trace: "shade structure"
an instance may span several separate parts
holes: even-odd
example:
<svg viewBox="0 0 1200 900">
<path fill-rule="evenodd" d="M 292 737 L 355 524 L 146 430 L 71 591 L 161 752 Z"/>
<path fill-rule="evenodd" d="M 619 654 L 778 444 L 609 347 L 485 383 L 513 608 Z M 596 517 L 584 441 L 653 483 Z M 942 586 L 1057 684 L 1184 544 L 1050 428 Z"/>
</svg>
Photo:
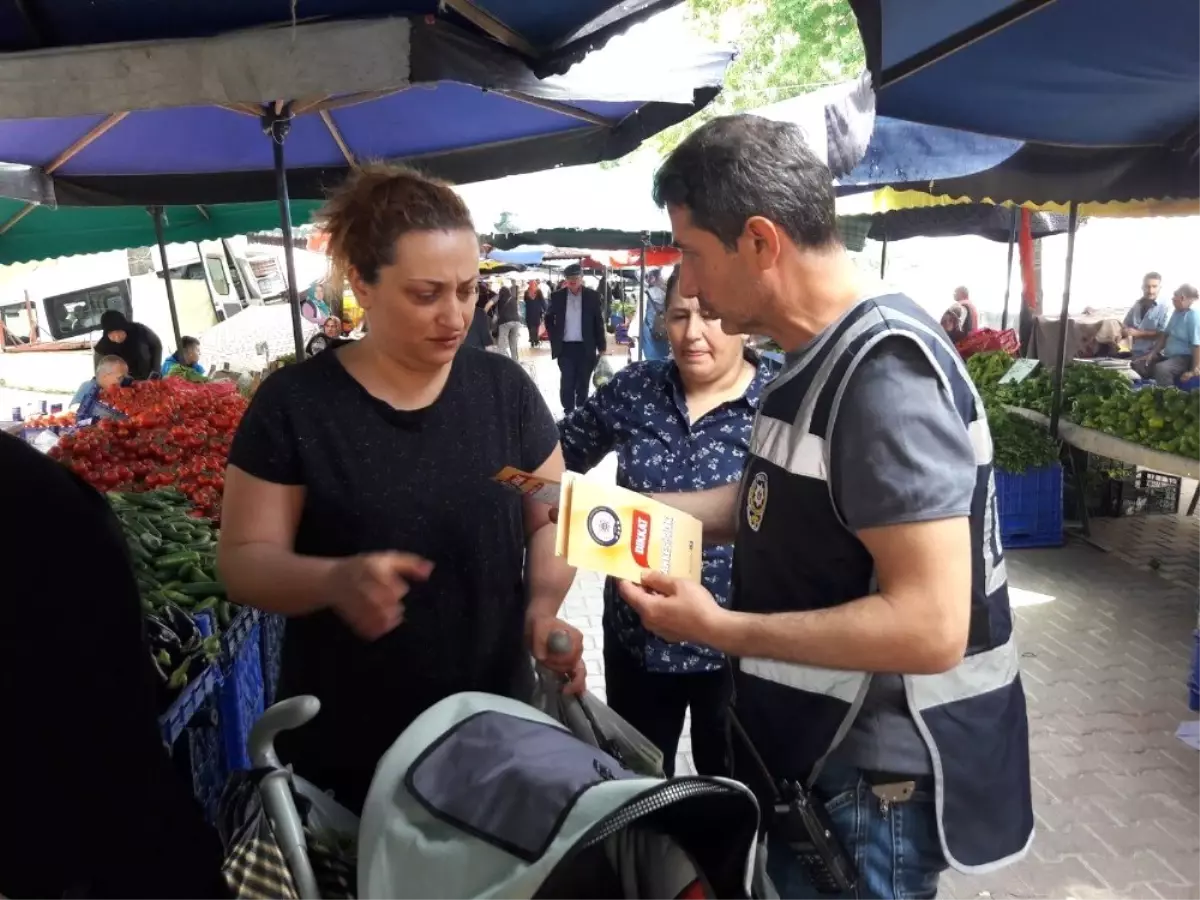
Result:
<svg viewBox="0 0 1200 900">
<path fill-rule="evenodd" d="M 642 247 L 642 232 L 616 229 L 583 229 L 561 228 L 503 234 L 483 235 L 482 242 L 494 246 L 493 258 L 503 258 L 503 252 L 531 245 L 540 245 L 555 248 L 588 248 L 598 251 L 625 251 Z M 670 232 L 655 231 L 648 233 L 651 246 L 668 246 L 673 242 Z M 542 251 L 543 257 L 554 258 L 548 251 Z"/>
<path fill-rule="evenodd" d="M 1200 161 L 1190 150 L 1165 147 L 1153 147 L 1140 149 L 1059 147 L 1025 143 L 1017 152 L 993 167 L 980 171 L 922 179 L 893 179 L 887 182 L 893 188 L 978 201 L 1009 202 L 1033 207 L 1051 205 L 1065 207 L 1073 200 L 1081 204 L 1123 204 L 1166 199 L 1184 200 L 1200 197 Z M 858 189 L 846 187 L 842 193 Z"/>
<path fill-rule="evenodd" d="M 289 192 L 296 199 L 318 199 L 357 164 L 372 159 L 403 160 L 456 182 L 493 178 L 560 165 L 604 161 L 624 155 L 661 129 L 681 121 L 715 97 L 733 51 L 697 43 L 632 67 L 620 44 L 634 35 L 619 36 L 566 74 L 541 78 L 520 56 L 499 43 L 441 20 L 391 18 L 305 24 L 191 40 L 0 56 L 0 161 L 9 164 L 0 184 L 9 196 L 32 197 L 13 190 L 15 165 L 28 166 L 26 182 L 50 193 L 57 205 L 184 205 L 267 200 L 276 196 L 273 151 L 263 107 L 290 124 L 286 142 Z M 63 93 L 62 85 L 81 86 L 77 93 Z"/>
<path fill-rule="evenodd" d="M 306 0 L 302 3 L 281 3 L 276 0 L 217 0 L 201 3 L 136 0 L 82 4 L 71 0 L 0 0 L 0 53 L 114 43 L 208 37 L 233 30 L 295 24 L 296 20 L 348 20 L 386 15 L 434 17 L 497 40 L 525 56 L 543 74 L 560 73 L 630 25 L 675 4 L 680 0 L 463 0 Z"/>
<path fill-rule="evenodd" d="M 153 216 L 149 210 L 139 207 L 65 207 L 58 209 L 38 207 L 15 223 L 0 239 L 0 265 L 154 245 L 156 241 Z M 220 239 L 260 231 L 278 229 L 280 224 L 278 204 L 267 202 L 199 207 L 195 206 L 167 207 L 164 211 L 164 242 L 168 244 Z M 318 204 L 312 200 L 292 203 L 292 217 L 297 224 L 307 222 Z M 0 199 L 0 220 L 9 220 L 24 208 L 23 202 Z"/>
<path fill-rule="evenodd" d="M 1200 5 L 1191 0 L 1009 0 L 849 0 L 857 18 L 876 92 L 879 115 L 1041 144 L 1101 148 L 1165 146 L 1194 132 L 1200 113 Z"/>
<path fill-rule="evenodd" d="M 987 204 L 957 204 L 894 210 L 863 217 L 869 223 L 867 237 L 876 240 L 898 241 L 918 237 L 978 236 L 997 242 L 1006 243 L 1012 239 L 1014 218 L 1020 214 L 1014 208 Z M 1068 216 L 1049 212 L 1035 212 L 1032 216 L 1031 227 L 1032 237 L 1036 239 L 1066 233 L 1068 226 Z"/>
</svg>

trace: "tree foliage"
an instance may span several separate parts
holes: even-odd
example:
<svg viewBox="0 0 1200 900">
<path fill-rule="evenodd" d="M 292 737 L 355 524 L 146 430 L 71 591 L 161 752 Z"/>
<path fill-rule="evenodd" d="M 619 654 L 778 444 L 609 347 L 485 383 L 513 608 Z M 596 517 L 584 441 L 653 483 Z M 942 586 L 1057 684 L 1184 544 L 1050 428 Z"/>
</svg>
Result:
<svg viewBox="0 0 1200 900">
<path fill-rule="evenodd" d="M 703 111 L 661 134 L 655 142 L 657 151 L 667 153 L 695 127 L 716 116 L 758 108 L 856 76 L 864 65 L 863 50 L 855 19 L 847 0 L 689 0 L 694 24 L 710 39 L 734 44 L 740 52 L 728 69 L 722 94 Z"/>
</svg>

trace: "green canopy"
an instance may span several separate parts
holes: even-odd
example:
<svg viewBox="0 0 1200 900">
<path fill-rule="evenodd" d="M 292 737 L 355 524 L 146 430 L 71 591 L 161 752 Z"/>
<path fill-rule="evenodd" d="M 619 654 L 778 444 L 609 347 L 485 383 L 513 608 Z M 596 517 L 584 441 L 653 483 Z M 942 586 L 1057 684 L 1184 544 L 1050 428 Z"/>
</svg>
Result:
<svg viewBox="0 0 1200 900">
<path fill-rule="evenodd" d="M 0 235 L 0 266 L 59 257 L 157 245 L 153 217 L 144 207 L 35 207 Z M 275 202 L 225 204 L 204 207 L 190 206 L 165 207 L 164 239 L 167 244 L 219 239 L 280 228 L 279 208 Z M 293 223 L 298 226 L 309 223 L 312 214 L 321 204 L 316 201 L 292 201 L 291 206 Z M 8 222 L 25 208 L 25 203 L 0 198 L 0 223 Z"/>
</svg>

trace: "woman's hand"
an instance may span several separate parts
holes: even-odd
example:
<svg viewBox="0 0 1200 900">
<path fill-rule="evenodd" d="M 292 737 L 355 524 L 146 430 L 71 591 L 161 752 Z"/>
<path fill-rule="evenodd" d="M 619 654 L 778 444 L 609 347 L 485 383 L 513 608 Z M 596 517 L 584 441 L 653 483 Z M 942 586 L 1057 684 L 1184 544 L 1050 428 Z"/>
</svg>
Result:
<svg viewBox="0 0 1200 900">
<path fill-rule="evenodd" d="M 403 600 L 414 581 L 425 581 L 434 570 L 431 562 L 413 554 L 389 551 L 363 554 L 340 560 L 330 572 L 327 595 L 331 598 L 330 607 L 362 638 L 373 641 L 394 629 L 403 621 Z"/>
<path fill-rule="evenodd" d="M 552 671 L 569 677 L 570 681 L 564 684 L 563 691 L 568 694 L 579 694 L 585 689 L 586 670 L 582 660 L 583 636 L 578 629 L 557 617 L 547 616 L 532 616 L 526 619 L 526 639 L 531 653 L 536 661 Z"/>
</svg>

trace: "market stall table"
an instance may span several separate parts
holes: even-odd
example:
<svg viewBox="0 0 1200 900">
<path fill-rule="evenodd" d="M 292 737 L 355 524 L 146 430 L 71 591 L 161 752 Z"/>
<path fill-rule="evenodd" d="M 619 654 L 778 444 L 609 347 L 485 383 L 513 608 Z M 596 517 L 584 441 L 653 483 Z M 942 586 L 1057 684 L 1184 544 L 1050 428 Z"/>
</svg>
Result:
<svg viewBox="0 0 1200 900">
<path fill-rule="evenodd" d="M 1156 450 L 1062 419 L 1059 423 L 1059 436 L 1064 442 L 1085 452 L 1120 461 L 1130 465 L 1183 478 L 1200 480 L 1200 461 L 1174 454 Z M 1013 406 L 1006 406 L 1009 411 L 1048 428 L 1050 419 L 1042 413 Z M 1189 516 L 1194 513 L 1200 493 L 1199 486 L 1188 508 Z M 1084 532 L 1088 531 L 1085 511 Z"/>
</svg>

